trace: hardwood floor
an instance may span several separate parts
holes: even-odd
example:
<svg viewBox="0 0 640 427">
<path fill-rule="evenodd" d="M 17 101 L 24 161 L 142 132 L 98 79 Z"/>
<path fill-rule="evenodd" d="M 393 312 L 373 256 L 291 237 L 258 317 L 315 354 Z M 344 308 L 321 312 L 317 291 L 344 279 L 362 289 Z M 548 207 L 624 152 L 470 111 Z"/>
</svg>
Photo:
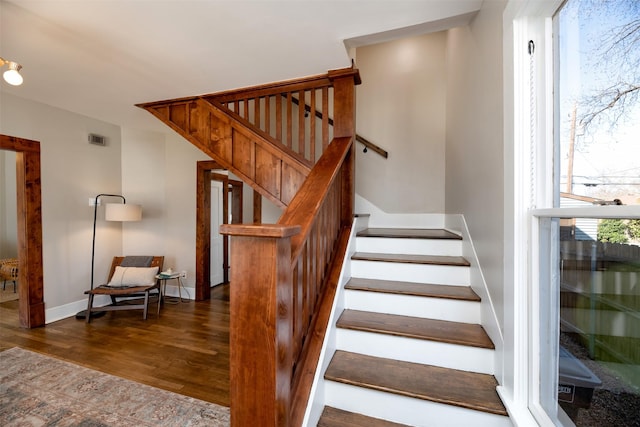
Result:
<svg viewBox="0 0 640 427">
<path fill-rule="evenodd" d="M 150 310 L 147 321 L 143 320 L 141 310 L 107 312 L 105 316 L 94 320 L 89 324 L 71 317 L 33 330 L 19 328 L 17 301 L 0 304 L 0 351 L 16 346 L 62 359 L 110 374 L 221 405 L 229 406 L 229 285 L 220 285 L 211 289 L 211 300 L 201 302 L 187 301 L 177 304 L 166 303 L 158 317 L 155 310 Z"/>
</svg>

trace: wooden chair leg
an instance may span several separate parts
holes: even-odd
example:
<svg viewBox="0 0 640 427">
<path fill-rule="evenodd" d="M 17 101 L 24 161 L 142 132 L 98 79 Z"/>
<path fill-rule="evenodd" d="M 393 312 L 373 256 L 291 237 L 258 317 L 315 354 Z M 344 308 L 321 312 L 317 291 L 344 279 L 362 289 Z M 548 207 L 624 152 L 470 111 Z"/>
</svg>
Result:
<svg viewBox="0 0 640 427">
<path fill-rule="evenodd" d="M 88 307 L 86 313 L 86 323 L 90 323 L 91 317 L 91 312 L 94 295 L 93 294 L 89 294 L 88 301 Z"/>
<path fill-rule="evenodd" d="M 144 303 L 143 314 L 143 319 L 146 320 L 147 318 L 148 307 L 149 297 L 149 291 L 148 289 L 145 293 Z"/>
<path fill-rule="evenodd" d="M 163 301 L 163 295 L 160 287 L 158 290 L 158 301 L 157 314 L 159 317 L 161 304 Z"/>
</svg>

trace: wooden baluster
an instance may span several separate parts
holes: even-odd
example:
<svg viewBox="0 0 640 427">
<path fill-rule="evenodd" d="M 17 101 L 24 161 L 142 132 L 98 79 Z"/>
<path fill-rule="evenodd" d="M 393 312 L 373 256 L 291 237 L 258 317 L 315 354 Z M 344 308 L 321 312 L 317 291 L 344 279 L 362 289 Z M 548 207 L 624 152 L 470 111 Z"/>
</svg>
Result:
<svg viewBox="0 0 640 427">
<path fill-rule="evenodd" d="M 305 104 L 305 94 L 302 90 L 298 92 L 298 148 L 297 152 L 304 157 L 305 155 L 305 115 L 306 111 Z"/>
<path fill-rule="evenodd" d="M 261 98 L 257 97 L 253 99 L 254 105 L 254 125 L 258 128 L 262 129 L 261 126 L 261 111 L 260 106 Z"/>
<path fill-rule="evenodd" d="M 287 100 L 286 109 L 287 107 L 286 116 L 286 130 L 287 134 L 286 139 L 286 146 L 292 148 L 292 107 L 293 105 L 291 92 L 287 92 Z"/>
<path fill-rule="evenodd" d="M 265 132 L 271 136 L 271 101 L 272 97 L 270 96 L 266 96 L 265 99 Z"/>
<path fill-rule="evenodd" d="M 322 124 L 322 139 L 323 145 L 322 143 L 323 152 L 325 151 L 328 145 L 329 141 L 329 104 L 328 87 L 322 87 L 322 109 L 323 113 Z"/>
<path fill-rule="evenodd" d="M 310 112 L 309 116 L 310 128 L 309 144 L 310 144 L 309 158 L 312 164 L 315 164 L 316 156 L 315 158 L 316 146 L 316 89 L 311 89 L 310 108 Z"/>
<path fill-rule="evenodd" d="M 244 99 L 243 101 L 244 107 L 244 113 L 243 118 L 246 118 L 244 119 L 249 120 L 249 101 L 248 99 Z"/>
<path fill-rule="evenodd" d="M 283 101 L 281 96 L 276 96 L 275 102 L 276 106 L 276 119 L 275 123 L 276 127 L 276 140 L 283 142 L 282 139 L 282 128 L 283 124 L 282 115 L 282 103 Z"/>
</svg>

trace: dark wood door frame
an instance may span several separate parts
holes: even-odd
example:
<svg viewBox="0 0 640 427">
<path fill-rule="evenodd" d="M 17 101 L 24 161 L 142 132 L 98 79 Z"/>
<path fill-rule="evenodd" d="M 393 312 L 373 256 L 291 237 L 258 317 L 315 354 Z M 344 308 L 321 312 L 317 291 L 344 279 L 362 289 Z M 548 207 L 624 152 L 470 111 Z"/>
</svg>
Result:
<svg viewBox="0 0 640 427">
<path fill-rule="evenodd" d="M 229 193 L 231 193 L 232 207 L 232 223 L 242 223 L 242 190 L 243 186 L 241 181 L 231 180 L 226 174 L 214 173 L 213 170 L 225 169 L 214 161 L 198 161 L 197 166 L 197 199 L 196 222 L 196 273 L 195 294 L 198 301 L 210 299 L 211 284 L 210 280 L 211 228 L 211 181 L 222 181 L 224 190 L 223 195 L 223 224 L 227 224 L 229 216 Z M 223 279 L 225 283 L 229 281 L 229 236 L 225 235 L 223 239 Z"/>
<path fill-rule="evenodd" d="M 45 325 L 45 315 L 43 295 L 42 238 L 40 142 L 4 135 L 0 135 L 0 149 L 16 152 L 17 219 L 19 271 L 19 316 L 20 326 L 26 328 L 33 328 Z"/>
</svg>

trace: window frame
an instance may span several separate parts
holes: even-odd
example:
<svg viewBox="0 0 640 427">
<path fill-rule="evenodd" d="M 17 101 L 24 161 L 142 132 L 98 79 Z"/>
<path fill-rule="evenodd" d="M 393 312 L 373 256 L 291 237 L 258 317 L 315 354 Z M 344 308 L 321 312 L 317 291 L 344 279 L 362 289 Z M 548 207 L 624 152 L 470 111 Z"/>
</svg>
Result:
<svg viewBox="0 0 640 427">
<path fill-rule="evenodd" d="M 553 266 L 557 264 L 557 228 L 553 222 L 560 218 L 640 218 L 640 206 L 605 206 L 578 208 L 559 208 L 559 195 L 554 192 L 554 179 L 559 179 L 559 166 L 554 165 L 554 157 L 559 134 L 556 125 L 559 113 L 554 95 L 557 91 L 558 59 L 553 36 L 558 30 L 555 15 L 565 0 L 527 1 L 510 0 L 504 13 L 505 76 L 512 75 L 513 81 L 505 80 L 505 86 L 513 85 L 505 93 L 505 116 L 513 118 L 512 129 L 505 119 L 505 142 L 513 141 L 513 229 L 513 270 L 511 275 L 515 284 L 509 299 L 514 302 L 512 327 L 505 321 L 505 341 L 509 340 L 513 353 L 505 358 L 505 369 L 513 368 L 512 383 L 499 387 L 499 393 L 511 403 L 510 407 L 516 425 L 532 425 L 549 426 L 574 424 L 561 409 L 551 414 L 544 408 L 557 398 L 557 386 L 552 397 L 540 392 L 542 385 L 557 384 L 557 359 L 541 357 L 542 354 L 557 354 L 559 329 L 551 330 L 559 319 L 558 296 L 554 286 L 546 286 L 558 280 Z M 530 40 L 535 43 L 533 73 L 527 46 Z M 505 163 L 505 176 L 508 180 L 509 169 Z M 506 151 L 505 162 L 510 162 Z M 505 251 L 505 260 L 510 255 Z"/>
</svg>

